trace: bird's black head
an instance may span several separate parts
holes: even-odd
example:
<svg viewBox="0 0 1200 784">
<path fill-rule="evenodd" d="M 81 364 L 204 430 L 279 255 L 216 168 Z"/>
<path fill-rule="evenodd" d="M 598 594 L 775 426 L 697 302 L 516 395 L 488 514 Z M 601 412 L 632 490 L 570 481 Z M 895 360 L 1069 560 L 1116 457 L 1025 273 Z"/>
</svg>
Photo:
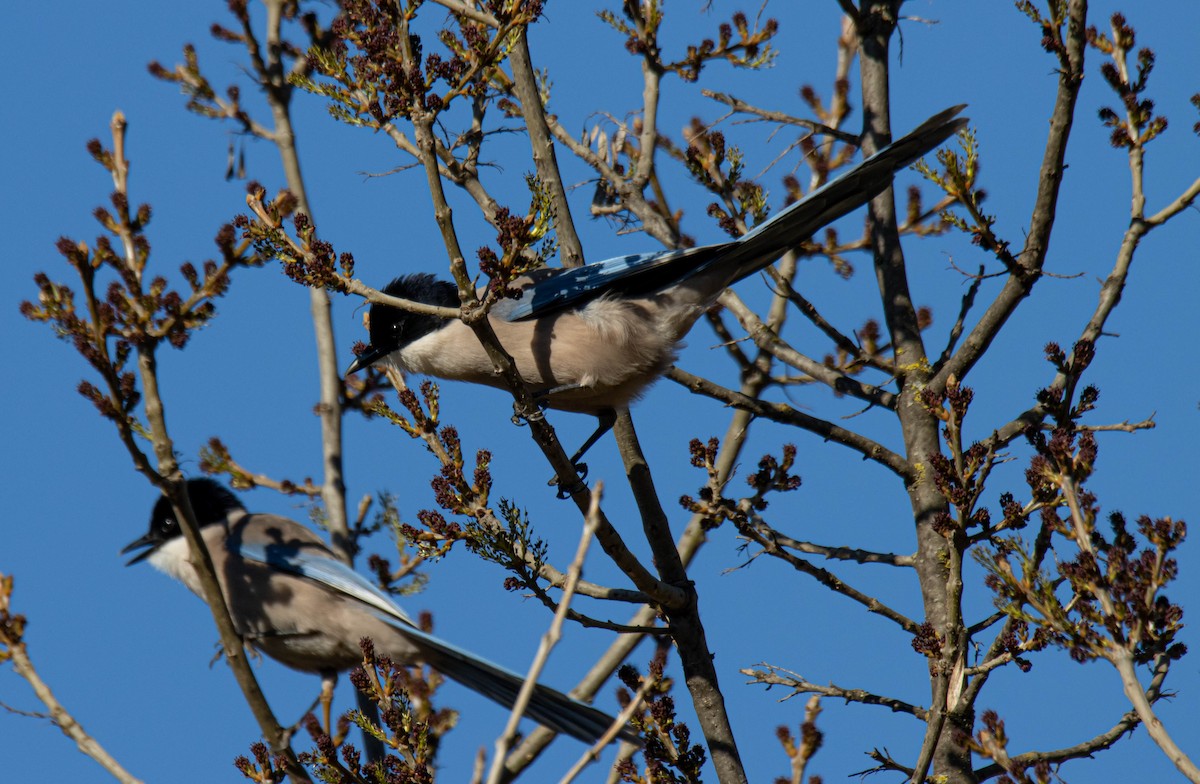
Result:
<svg viewBox="0 0 1200 784">
<path fill-rule="evenodd" d="M 205 478 L 187 480 L 187 492 L 198 523 L 203 526 L 224 520 L 229 512 L 244 508 L 235 495 L 214 480 Z M 163 495 L 154 505 L 148 533 L 125 547 L 120 553 L 125 554 L 140 548 L 147 548 L 131 559 L 126 565 L 137 563 L 150 555 L 160 546 L 180 535 L 181 531 L 169 499 Z"/>
<path fill-rule="evenodd" d="M 370 366 L 389 354 L 445 326 L 446 320 L 435 316 L 415 313 L 379 304 L 372 304 L 369 313 L 369 327 L 370 345 L 354 361 L 346 372 L 347 375 Z M 460 304 L 457 288 L 451 283 L 439 280 L 429 274 L 422 273 L 396 278 L 381 290 L 385 294 L 426 304 L 447 307 L 456 307 Z"/>
</svg>

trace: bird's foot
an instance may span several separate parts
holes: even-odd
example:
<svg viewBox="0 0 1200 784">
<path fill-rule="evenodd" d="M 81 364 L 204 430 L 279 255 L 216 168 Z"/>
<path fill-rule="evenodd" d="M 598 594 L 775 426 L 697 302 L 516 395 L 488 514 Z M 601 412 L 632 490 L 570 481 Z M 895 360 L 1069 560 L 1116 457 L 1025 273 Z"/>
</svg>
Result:
<svg viewBox="0 0 1200 784">
<path fill-rule="evenodd" d="M 573 481 L 568 484 L 564 484 L 557 475 L 551 478 L 546 485 L 553 487 L 557 486 L 558 488 L 556 495 L 558 499 L 565 499 L 586 488 L 585 480 L 588 473 L 588 467 L 586 463 L 576 462 L 573 466 L 577 475 L 569 478 Z"/>
<path fill-rule="evenodd" d="M 258 650 L 254 645 L 254 639 L 249 635 L 242 635 L 243 648 L 249 661 L 257 662 L 261 661 L 262 656 Z M 209 663 L 210 669 L 225 657 L 224 647 L 222 642 L 219 639 L 214 645 L 215 651 Z"/>
<path fill-rule="evenodd" d="M 514 401 L 513 406 L 513 414 L 510 421 L 519 428 L 527 425 L 531 416 L 536 416 L 540 415 L 548 408 L 548 404 L 544 396 L 540 396 L 536 394 L 532 397 L 536 408 L 535 414 L 526 414 L 518 401 Z"/>
</svg>

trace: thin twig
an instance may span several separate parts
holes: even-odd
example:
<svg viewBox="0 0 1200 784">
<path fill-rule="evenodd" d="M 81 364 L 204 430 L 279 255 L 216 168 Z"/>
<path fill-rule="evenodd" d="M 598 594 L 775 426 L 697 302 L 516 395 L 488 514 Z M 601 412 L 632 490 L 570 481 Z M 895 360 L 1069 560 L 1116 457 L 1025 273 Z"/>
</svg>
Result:
<svg viewBox="0 0 1200 784">
<path fill-rule="evenodd" d="M 1110 748 L 1123 736 L 1135 729 L 1140 722 L 1136 711 L 1130 710 L 1113 727 L 1087 740 L 1073 746 L 1053 750 L 1029 752 L 1011 757 L 1009 761 L 1012 768 L 1029 768 L 1040 762 L 1059 763 L 1072 759 L 1091 758 L 1096 752 Z M 1164 696 L 1161 690 L 1162 685 L 1170 666 L 1170 661 L 1164 656 L 1160 656 L 1153 667 L 1154 675 L 1145 693 L 1149 701 L 1156 702 Z M 998 764 L 993 763 L 975 771 L 977 781 L 982 781 L 996 776 L 1005 769 Z"/>
<path fill-rule="evenodd" d="M 702 88 L 701 94 L 707 97 L 730 106 L 732 111 L 756 116 L 764 120 L 785 125 L 793 125 L 805 128 L 815 133 L 830 136 L 847 144 L 857 147 L 860 141 L 858 136 L 818 122 L 792 116 L 781 112 L 762 109 L 728 94 Z"/>
<path fill-rule="evenodd" d="M 538 681 L 551 652 L 561 638 L 562 627 L 578 580 L 581 575 L 585 558 L 600 519 L 599 503 L 603 490 L 603 482 L 597 482 L 595 488 L 591 493 L 591 500 L 575 556 L 569 568 L 558 609 L 549 628 L 542 638 L 537 652 L 513 707 L 504 732 L 496 742 L 495 753 L 487 781 L 491 784 L 500 784 L 505 759 L 522 717 L 537 686 Z"/>
<path fill-rule="evenodd" d="M 908 482 L 916 482 L 917 476 L 910 464 L 902 457 L 873 440 L 829 422 L 796 410 L 784 404 L 767 402 L 721 386 L 713 382 L 685 371 L 676 366 L 668 370 L 665 376 L 695 393 L 714 398 L 759 417 L 786 424 L 797 426 L 857 451 L 865 457 L 879 463 Z"/>
<path fill-rule="evenodd" d="M 1120 423 L 1116 423 L 1103 425 L 1076 425 L 1076 429 L 1080 431 L 1103 432 L 1126 432 L 1130 433 L 1142 430 L 1154 429 L 1157 425 L 1154 419 L 1155 414 L 1152 413 L 1150 417 L 1140 422 L 1130 422 L 1128 419 Z M 1048 425 L 1043 425 L 1043 429 L 1052 430 L 1053 428 Z"/>
<path fill-rule="evenodd" d="M 719 301 L 730 310 L 758 347 L 771 353 L 775 358 L 825 384 L 835 391 L 861 399 L 891 410 L 895 408 L 898 399 L 893 393 L 861 382 L 802 354 L 765 326 L 754 311 L 747 306 L 731 291 L 725 291 Z"/>
<path fill-rule="evenodd" d="M 873 563 L 901 567 L 914 567 L 916 558 L 912 555 L 903 555 L 892 553 L 882 553 L 869 551 L 858 548 L 822 545 L 794 539 L 781 533 L 760 521 L 759 528 L 779 546 L 809 554 L 818 555 L 831 560 L 853 561 L 862 564 Z"/>
<path fill-rule="evenodd" d="M 764 684 L 769 688 L 773 686 L 785 686 L 793 691 L 778 701 L 784 701 L 799 694 L 811 693 L 861 704 L 883 706 L 894 712 L 910 714 L 923 721 L 927 715 L 926 709 L 908 703 L 898 699 L 883 696 L 861 689 L 850 689 L 839 687 L 833 684 L 821 685 L 812 683 L 796 673 L 781 667 L 763 662 L 758 665 L 766 670 L 744 668 L 738 671 L 752 679 L 747 684 Z"/>
<path fill-rule="evenodd" d="M 30 684 L 36 696 L 49 711 L 50 715 L 21 713 L 49 718 L 66 736 L 75 742 L 80 751 L 94 760 L 119 781 L 125 784 L 141 784 L 141 781 L 124 769 L 82 726 L 56 698 L 50 688 L 39 676 L 29 656 L 21 635 L 21 629 L 24 625 L 24 617 L 12 615 L 10 610 L 12 577 L 0 574 L 0 654 L 0 661 L 6 658 L 12 661 L 15 671 Z"/>
<path fill-rule="evenodd" d="M 763 552 L 784 561 L 798 571 L 814 578 L 825 587 L 857 602 L 871 612 L 892 621 L 909 633 L 916 633 L 921 625 L 884 603 L 877 598 L 858 590 L 830 571 L 816 566 L 805 559 L 796 556 L 780 547 L 773 537 L 773 530 L 764 524 L 738 525 L 739 532 L 751 539 L 763 548 Z"/>
<path fill-rule="evenodd" d="M 625 661 L 636 646 L 646 637 L 642 634 L 619 635 L 583 678 L 568 694 L 578 699 L 591 700 L 616 669 Z M 538 758 L 556 734 L 544 727 L 538 727 L 529 734 L 518 747 L 511 752 L 505 763 L 504 782 L 510 782 Z M 643 606 L 627 622 L 627 626 L 638 627 L 654 624 L 657 614 L 657 609 Z"/>
<path fill-rule="evenodd" d="M 866 365 L 888 373 L 894 371 L 878 357 L 864 351 L 860 344 L 852 340 L 834 327 L 822 316 L 813 303 L 798 292 L 788 283 L 782 280 L 773 266 L 765 270 L 773 279 L 781 295 L 786 297 L 795 306 L 842 351 Z"/>
<path fill-rule="evenodd" d="M 980 265 L 980 273 L 972 281 L 963 297 L 958 315 L 954 324 L 951 329 L 947 339 L 947 344 L 941 355 L 935 364 L 935 368 L 939 367 L 953 356 L 954 350 L 963 332 L 965 324 L 965 319 L 974 303 L 977 294 L 984 278 L 984 266 Z"/>
<path fill-rule="evenodd" d="M 569 784 L 589 765 L 597 761 L 605 749 L 616 737 L 619 732 L 641 708 L 644 701 L 649 692 L 657 686 L 653 679 L 647 678 L 641 687 L 628 704 L 618 715 L 609 731 L 586 751 L 561 780 L 559 784 Z M 633 744 L 626 743 L 625 746 L 633 748 Z"/>
<path fill-rule="evenodd" d="M 1020 303 L 1027 297 L 1043 270 L 1056 217 L 1060 190 L 1066 168 L 1064 164 L 1068 142 L 1074 122 L 1075 106 L 1083 80 L 1083 69 L 1086 46 L 1086 2 L 1074 0 L 1067 10 L 1067 38 L 1062 44 L 1058 85 L 1038 182 L 1038 189 L 1031 215 L 1025 245 L 1019 256 L 1019 265 L 1011 273 L 1002 288 L 953 356 L 941 366 L 929 385 L 940 392 L 950 375 L 962 380 L 983 354 Z"/>
</svg>

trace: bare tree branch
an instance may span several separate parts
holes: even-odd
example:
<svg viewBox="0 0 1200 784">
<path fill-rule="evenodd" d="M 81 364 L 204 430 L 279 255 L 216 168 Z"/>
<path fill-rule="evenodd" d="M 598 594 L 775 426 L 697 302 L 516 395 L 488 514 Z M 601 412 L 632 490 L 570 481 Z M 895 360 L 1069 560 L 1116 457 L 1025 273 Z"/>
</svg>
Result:
<svg viewBox="0 0 1200 784">
<path fill-rule="evenodd" d="M 47 717 L 69 738 L 75 742 L 80 751 L 94 760 L 122 784 L 141 784 L 140 780 L 133 776 L 94 739 L 57 699 L 50 688 L 39 676 L 28 654 L 23 638 L 23 630 L 26 622 L 24 616 L 11 613 L 11 600 L 13 581 L 12 576 L 0 574 L 0 662 L 10 659 L 16 672 L 29 683 L 36 696 L 51 713 Z"/>
<path fill-rule="evenodd" d="M 764 684 L 769 688 L 777 685 L 792 689 L 791 693 L 779 700 L 783 701 L 799 694 L 811 693 L 855 703 L 880 706 L 888 708 L 893 712 L 906 713 L 924 721 L 927 716 L 927 710 L 900 700 L 875 694 L 862 689 L 849 689 L 830 684 L 826 686 L 811 683 L 795 672 L 763 662 L 758 665 L 766 670 L 745 668 L 738 671 L 752 679 L 746 682 L 752 684 Z"/>
<path fill-rule="evenodd" d="M 754 524 L 749 526 L 739 526 L 739 531 L 761 546 L 766 554 L 779 558 L 797 570 L 812 577 L 828 589 L 845 596 L 859 603 L 869 611 L 892 621 L 906 631 L 915 634 L 921 625 L 885 604 L 877 598 L 858 590 L 830 571 L 820 568 L 780 547 L 778 542 L 773 538 L 773 530 L 761 524 Z"/>
<path fill-rule="evenodd" d="M 1043 270 L 1056 217 L 1059 193 L 1066 168 L 1064 164 L 1067 146 L 1074 120 L 1075 105 L 1083 78 L 1087 6 L 1086 0 L 1074 0 L 1068 5 L 1066 39 L 1062 42 L 1058 86 L 1039 178 L 1038 190 L 1031 211 L 1025 246 L 1019 257 L 1019 268 L 1012 271 L 1001 290 L 951 359 L 940 368 L 929 384 L 939 391 L 951 376 L 962 380 L 982 355 L 1019 304 L 1029 293 Z"/>
<path fill-rule="evenodd" d="M 888 409 L 895 409 L 896 396 L 889 392 L 859 381 L 832 369 L 798 352 L 765 326 L 754 312 L 749 308 L 730 290 L 721 295 L 720 302 L 733 312 L 757 346 L 770 353 L 782 362 L 824 383 L 837 392 L 851 395 Z"/>
<path fill-rule="evenodd" d="M 695 393 L 712 397 L 762 418 L 797 426 L 860 452 L 867 459 L 874 460 L 903 478 L 915 477 L 913 470 L 903 458 L 879 444 L 859 434 L 828 422 L 795 410 L 783 404 L 765 402 L 728 389 L 676 367 L 672 368 L 664 375 Z"/>
<path fill-rule="evenodd" d="M 782 112 L 762 109 L 728 94 L 706 89 L 702 89 L 701 94 L 729 106 L 734 112 L 753 115 L 764 120 L 785 125 L 793 125 L 805 128 L 816 134 L 826 135 L 850 145 L 858 146 L 860 140 L 858 136 L 818 122 L 792 116 Z"/>
<path fill-rule="evenodd" d="M 599 521 L 599 504 L 603 491 L 603 484 L 598 482 L 596 488 L 592 491 L 590 504 L 574 559 L 569 567 L 560 602 L 550 627 L 543 636 L 512 709 L 504 731 L 496 741 L 492 767 L 487 780 L 489 784 L 499 784 L 503 770 L 504 762 L 518 729 L 519 723 L 533 695 L 539 679 L 551 652 L 561 638 L 562 628 L 593 536 Z M 612 729 L 614 735 L 620 728 L 619 724 Z"/>
<path fill-rule="evenodd" d="M 574 224 L 546 119 L 545 108 L 542 102 L 531 60 L 526 26 L 516 32 L 516 40 L 509 57 L 513 72 L 514 91 L 520 103 L 532 149 L 532 155 L 541 185 L 549 190 L 555 213 L 554 218 L 560 251 L 559 258 L 564 267 L 576 267 L 584 264 L 584 253 Z"/>
</svg>

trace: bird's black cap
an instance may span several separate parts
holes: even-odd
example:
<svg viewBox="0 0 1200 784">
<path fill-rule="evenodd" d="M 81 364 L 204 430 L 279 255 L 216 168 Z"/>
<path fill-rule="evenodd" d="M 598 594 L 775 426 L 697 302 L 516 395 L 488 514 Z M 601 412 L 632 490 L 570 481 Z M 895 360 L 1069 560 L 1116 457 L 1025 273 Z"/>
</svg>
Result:
<svg viewBox="0 0 1200 784">
<path fill-rule="evenodd" d="M 447 320 L 431 315 L 415 313 L 376 303 L 371 305 L 369 313 L 369 328 L 370 344 L 351 364 L 346 371 L 346 376 L 369 367 L 389 354 L 444 326 Z M 427 304 L 445 307 L 458 307 L 460 303 L 457 290 L 454 284 L 436 279 L 433 275 L 421 273 L 396 278 L 381 290 L 384 294 Z"/>
<path fill-rule="evenodd" d="M 202 526 L 224 520 L 230 511 L 244 508 L 235 495 L 216 481 L 205 477 L 187 480 L 186 486 L 190 501 L 198 523 Z M 140 548 L 147 548 L 128 561 L 126 565 L 131 565 L 145 559 L 163 544 L 180 535 L 181 530 L 169 499 L 164 495 L 158 499 L 153 509 L 148 532 L 121 550 L 121 554 L 127 554 Z"/>
</svg>

